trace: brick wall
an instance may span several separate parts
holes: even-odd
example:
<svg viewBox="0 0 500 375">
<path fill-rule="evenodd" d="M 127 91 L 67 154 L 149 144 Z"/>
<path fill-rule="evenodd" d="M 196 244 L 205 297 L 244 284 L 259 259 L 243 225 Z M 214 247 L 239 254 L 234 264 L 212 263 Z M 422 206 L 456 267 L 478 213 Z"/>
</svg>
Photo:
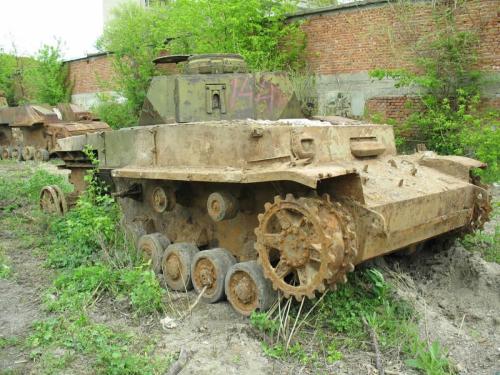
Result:
<svg viewBox="0 0 500 375">
<path fill-rule="evenodd" d="M 377 68 L 412 68 L 412 45 L 422 35 L 432 35 L 433 30 L 432 5 L 428 2 L 420 2 L 403 10 L 397 5 L 388 4 L 384 2 L 370 2 L 370 5 L 333 9 L 329 12 L 308 16 L 302 27 L 308 37 L 307 53 L 309 62 L 313 70 L 321 74 L 332 74 L 368 71 Z M 461 29 L 477 30 L 479 36 L 479 68 L 490 71 L 500 71 L 500 21 L 498 0 L 477 0 L 468 2 L 465 13 L 457 15 L 457 23 Z"/>
<path fill-rule="evenodd" d="M 400 122 L 404 120 L 414 111 L 421 107 L 421 103 L 418 98 L 409 96 L 396 96 L 382 97 L 383 96 L 369 99 L 366 103 L 366 111 L 368 115 L 381 115 L 383 119 L 392 119 Z"/>
<path fill-rule="evenodd" d="M 113 75 L 112 56 L 105 54 L 103 54 L 66 62 L 69 68 L 69 75 L 74 85 L 72 94 L 91 94 L 103 91 L 109 91 L 114 88 L 109 86 L 113 79 Z"/>
</svg>

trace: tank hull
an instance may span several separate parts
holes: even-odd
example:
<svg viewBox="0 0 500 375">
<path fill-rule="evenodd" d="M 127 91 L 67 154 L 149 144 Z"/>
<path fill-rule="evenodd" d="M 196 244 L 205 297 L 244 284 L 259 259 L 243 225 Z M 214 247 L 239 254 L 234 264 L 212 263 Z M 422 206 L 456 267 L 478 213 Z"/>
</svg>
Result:
<svg viewBox="0 0 500 375">
<path fill-rule="evenodd" d="M 93 121 L 89 112 L 79 110 L 76 106 L 68 104 L 61 104 L 56 108 L 28 105 L 17 107 L 6 107 L 0 109 L 0 146 L 2 150 L 0 154 L 2 158 L 14 158 L 20 160 L 29 160 L 34 159 L 40 161 L 47 160 L 56 150 L 58 146 L 57 141 L 62 138 L 94 132 L 106 131 L 111 129 L 105 122 Z"/>
<path fill-rule="evenodd" d="M 329 122 L 304 120 L 260 121 L 234 121 L 146 126 L 68 138 L 60 140 L 58 153 L 75 172 L 86 166 L 85 157 L 81 151 L 85 145 L 90 145 L 99 159 L 101 172 L 111 181 L 114 193 L 123 210 L 125 223 L 138 238 L 151 233 L 161 233 L 173 243 L 192 243 L 200 249 L 224 248 L 239 262 L 264 259 L 264 273 L 272 280 L 279 264 L 273 251 L 283 246 L 288 269 L 307 269 L 305 258 L 325 257 L 328 267 L 308 271 L 312 275 L 321 274 L 317 280 L 311 275 L 306 286 L 297 288 L 277 280 L 272 281 L 275 288 L 298 298 L 313 296 L 317 292 L 345 279 L 345 274 L 364 261 L 411 246 L 456 230 L 468 230 L 481 225 L 486 220 L 489 207 L 488 191 L 470 181 L 470 170 L 485 165 L 472 159 L 455 157 L 442 157 L 430 152 L 421 152 L 410 155 L 397 155 L 391 126 L 364 124 L 333 125 Z M 293 224 L 276 223 L 288 215 Z M 293 225 L 299 225 L 300 230 L 289 232 Z M 160 202 L 169 202 L 170 208 L 163 207 Z M 218 211 L 214 214 L 211 201 Z"/>
</svg>

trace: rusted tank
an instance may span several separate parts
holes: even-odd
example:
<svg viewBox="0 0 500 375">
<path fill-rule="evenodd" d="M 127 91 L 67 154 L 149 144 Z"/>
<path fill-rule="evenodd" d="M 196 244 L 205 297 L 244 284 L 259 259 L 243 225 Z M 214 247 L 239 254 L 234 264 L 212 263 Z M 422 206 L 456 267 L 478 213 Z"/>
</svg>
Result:
<svg viewBox="0 0 500 375">
<path fill-rule="evenodd" d="M 99 131 L 111 130 L 108 124 L 96 120 L 91 113 L 71 104 L 59 104 L 55 107 L 40 105 L 26 105 L 15 107 L 6 107 L 0 108 L 0 158 L 7 159 L 47 161 L 57 148 L 57 139 Z"/>
<path fill-rule="evenodd" d="M 171 123 L 136 127 L 61 139 L 57 153 L 72 171 L 72 180 L 79 190 L 84 189 L 82 177 L 84 169 L 92 167 L 82 150 L 88 144 L 100 161 L 99 172 L 108 183 L 123 210 L 125 225 L 136 235 L 138 248 L 150 261 L 155 271 L 163 277 L 170 288 L 177 290 L 195 289 L 206 302 L 212 303 L 226 297 L 238 312 L 248 315 L 256 309 L 268 309 L 279 291 L 286 297 L 311 298 L 346 281 L 346 275 L 359 264 L 375 257 L 403 249 L 414 249 L 427 240 L 452 232 L 479 227 L 487 220 L 489 211 L 489 194 L 485 187 L 471 181 L 471 169 L 486 167 L 483 163 L 469 158 L 439 155 L 428 151 L 407 155 L 397 155 L 392 127 L 358 122 L 340 118 L 294 119 L 276 119 L 295 99 L 294 91 L 287 91 L 286 77 L 278 74 L 214 73 L 208 66 L 206 74 L 199 71 L 185 75 L 157 78 L 155 82 L 173 81 L 168 84 L 153 84 L 145 105 L 148 118 Z M 246 79 L 252 82 L 248 91 L 235 92 Z M 171 83 L 178 79 L 188 81 L 185 98 L 181 94 L 183 84 Z M 269 99 L 256 100 L 265 84 Z M 161 103 L 173 102 L 170 112 L 162 112 Z M 245 101 L 252 111 L 242 114 Z M 269 77 L 262 86 L 258 77 Z M 48 203 L 61 206 L 61 202 L 56 199 Z M 250 119 L 263 115 L 272 119 Z M 258 112 L 261 104 L 266 112 Z"/>
</svg>

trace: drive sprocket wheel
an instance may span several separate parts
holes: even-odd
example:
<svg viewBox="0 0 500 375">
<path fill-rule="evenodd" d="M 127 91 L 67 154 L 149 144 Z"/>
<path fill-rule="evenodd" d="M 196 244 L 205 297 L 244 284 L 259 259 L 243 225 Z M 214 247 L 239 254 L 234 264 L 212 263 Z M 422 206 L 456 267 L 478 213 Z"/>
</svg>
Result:
<svg viewBox="0 0 500 375">
<path fill-rule="evenodd" d="M 352 219 L 346 210 L 337 202 L 331 202 L 328 194 L 321 197 L 306 197 L 296 198 L 291 194 L 287 194 L 285 200 L 276 195 L 273 203 L 265 203 L 265 213 L 258 215 L 259 225 L 255 230 L 256 236 L 256 248 L 259 254 L 258 260 L 262 265 L 265 277 L 271 280 L 274 289 L 281 291 L 286 298 L 293 296 L 299 301 L 304 297 L 314 298 L 316 292 L 324 292 L 326 287 L 345 280 L 345 274 L 355 269 L 353 263 L 356 256 L 356 239 Z"/>
</svg>

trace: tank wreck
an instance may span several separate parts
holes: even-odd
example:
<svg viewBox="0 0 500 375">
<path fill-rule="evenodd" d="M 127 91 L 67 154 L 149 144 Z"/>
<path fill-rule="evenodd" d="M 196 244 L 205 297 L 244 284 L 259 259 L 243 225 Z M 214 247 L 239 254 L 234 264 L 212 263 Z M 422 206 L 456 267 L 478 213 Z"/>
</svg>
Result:
<svg viewBox="0 0 500 375">
<path fill-rule="evenodd" d="M 150 261 L 153 268 L 171 289 L 182 291 L 194 288 L 205 302 L 212 303 L 227 298 L 236 311 L 244 315 L 269 308 L 279 292 L 286 298 L 311 298 L 346 281 L 347 274 L 367 260 L 400 250 L 414 251 L 429 239 L 481 227 L 488 218 L 490 207 L 488 190 L 472 177 L 471 170 L 487 166 L 467 157 L 441 156 L 423 149 L 410 155 L 397 155 L 393 127 L 333 117 L 304 118 L 304 109 L 285 73 L 250 73 L 240 55 L 215 55 L 176 56 L 162 58 L 157 62 L 181 62 L 185 64 L 183 73 L 153 78 L 140 118 L 140 126 L 111 131 L 98 131 L 62 138 L 55 137 L 57 144 L 43 145 L 63 159 L 77 194 L 85 190 L 84 174 L 94 166 L 84 149 L 91 150 L 99 162 L 98 173 L 122 208 L 126 227 L 135 236 L 138 250 Z M 42 194 L 44 209 L 64 213 L 68 205 L 64 196 L 56 187 L 46 187 Z"/>
</svg>

